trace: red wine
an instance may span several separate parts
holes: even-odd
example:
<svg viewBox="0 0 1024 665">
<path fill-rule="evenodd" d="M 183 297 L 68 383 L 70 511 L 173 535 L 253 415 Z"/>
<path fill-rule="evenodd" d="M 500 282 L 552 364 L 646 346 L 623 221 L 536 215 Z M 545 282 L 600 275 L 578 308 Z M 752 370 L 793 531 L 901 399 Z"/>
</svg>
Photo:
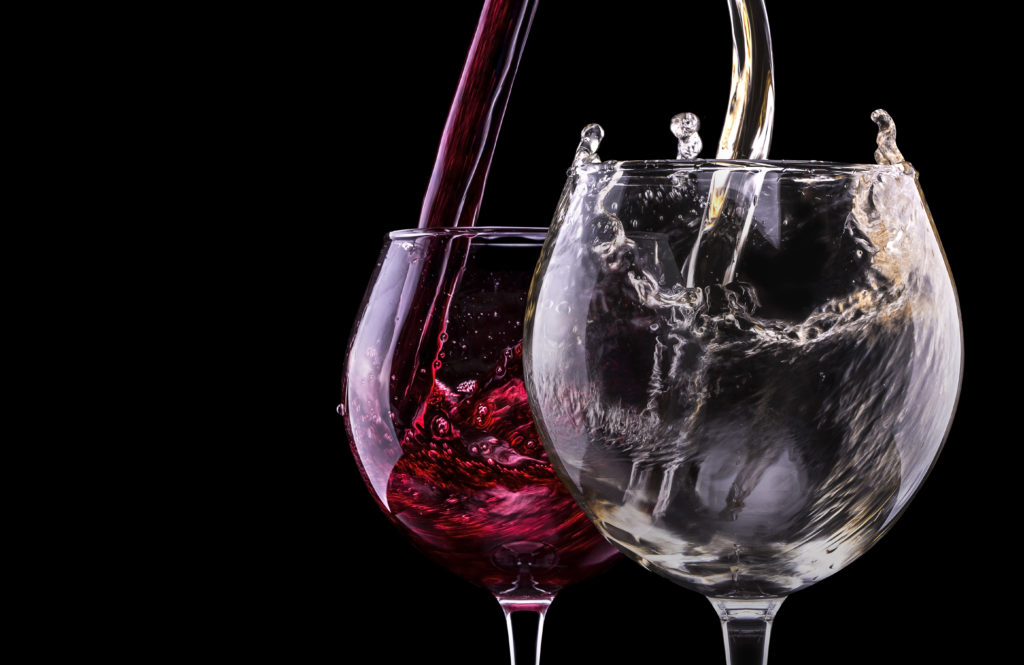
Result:
<svg viewBox="0 0 1024 665">
<path fill-rule="evenodd" d="M 462 230 L 393 232 L 374 277 L 348 355 L 343 405 L 352 448 L 365 481 L 380 506 L 420 549 L 453 572 L 506 598 L 549 596 L 568 584 L 595 574 L 617 555 L 585 517 L 554 472 L 539 439 L 527 401 L 523 378 L 521 336 L 528 288 L 544 230 L 478 228 Z"/>
<path fill-rule="evenodd" d="M 437 379 L 412 424 L 401 436 L 402 455 L 388 479 L 387 498 L 393 517 L 408 529 L 419 547 L 461 576 L 503 594 L 515 586 L 518 593 L 554 592 L 565 585 L 594 574 L 615 554 L 613 550 L 596 532 L 555 475 L 538 438 L 527 403 L 522 376 L 522 345 L 504 349 L 496 366 L 480 380 L 449 387 Z"/>
<path fill-rule="evenodd" d="M 420 228 L 454 227 L 475 225 L 491 161 L 510 93 L 536 8 L 538 0 L 486 0 L 446 124 L 431 178 L 423 204 L 419 224 Z"/>
</svg>

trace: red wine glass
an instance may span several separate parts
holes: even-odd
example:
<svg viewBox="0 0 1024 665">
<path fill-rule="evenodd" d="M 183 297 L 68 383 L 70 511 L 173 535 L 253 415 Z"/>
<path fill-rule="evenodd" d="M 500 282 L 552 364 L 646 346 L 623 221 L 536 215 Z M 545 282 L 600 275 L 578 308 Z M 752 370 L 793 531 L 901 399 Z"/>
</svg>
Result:
<svg viewBox="0 0 1024 665">
<path fill-rule="evenodd" d="M 458 575 L 491 591 L 506 614 L 512 663 L 538 662 L 544 615 L 559 589 L 601 571 L 615 558 L 615 552 L 581 512 L 551 467 L 529 411 L 522 375 L 522 326 L 530 281 L 547 229 L 494 227 L 399 230 L 388 236 L 355 326 L 346 363 L 341 411 L 361 474 L 380 507 L 422 552 Z M 535 648 L 515 650 L 514 628 L 522 616 L 536 616 Z"/>
</svg>

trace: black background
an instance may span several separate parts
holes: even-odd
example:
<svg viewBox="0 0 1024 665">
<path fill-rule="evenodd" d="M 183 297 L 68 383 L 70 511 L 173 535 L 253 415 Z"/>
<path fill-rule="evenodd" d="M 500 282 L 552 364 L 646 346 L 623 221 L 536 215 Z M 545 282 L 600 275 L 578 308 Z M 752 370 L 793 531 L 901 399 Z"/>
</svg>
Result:
<svg viewBox="0 0 1024 665">
<path fill-rule="evenodd" d="M 224 616 L 237 615 L 237 642 L 258 653 L 384 663 L 502 664 L 507 656 L 502 615 L 488 593 L 463 581 L 417 553 L 377 508 L 359 476 L 336 412 L 347 339 L 386 232 L 415 226 L 443 126 L 478 16 L 479 2 L 363 6 L 349 13 L 300 16 L 255 38 L 268 46 L 265 120 L 272 125 L 273 170 L 287 186 L 286 202 L 273 197 L 285 216 L 265 236 L 274 248 L 258 259 L 267 281 L 260 286 L 281 308 L 262 314 L 270 334 L 259 357 L 281 369 L 273 404 L 253 403 L 248 414 L 258 422 L 269 411 L 284 421 L 286 430 L 259 463 L 260 515 L 237 560 L 223 561 L 223 573 L 238 585 Z M 1001 552 L 1000 507 L 978 447 L 994 445 L 979 429 L 991 406 L 985 370 L 996 354 L 983 340 L 993 299 L 982 225 L 996 220 L 977 170 L 952 166 L 985 149 L 981 133 L 997 99 L 978 72 L 991 70 L 996 55 L 979 17 L 967 11 L 943 12 L 930 2 L 834 3 L 809 0 L 774 0 L 769 5 L 776 71 L 776 119 L 771 158 L 871 162 L 875 144 L 874 108 L 888 109 L 898 126 L 901 151 L 917 168 L 959 291 L 965 334 L 965 372 L 958 415 L 937 465 L 900 521 L 875 547 L 847 568 L 785 601 L 774 627 L 770 661 L 791 665 L 925 662 L 990 657 L 987 608 L 999 605 L 1008 562 Z M 675 157 L 669 117 L 684 110 L 699 114 L 707 157 L 716 144 L 728 97 L 731 46 L 726 3 L 716 0 L 671 3 L 571 2 L 547 0 L 540 5 L 511 96 L 481 213 L 480 224 L 547 226 L 583 125 L 599 121 L 607 133 L 599 153 L 606 159 Z M 623 561 L 607 574 L 564 590 L 549 611 L 544 654 L 547 663 L 724 662 L 718 620 L 705 599 Z"/>
</svg>

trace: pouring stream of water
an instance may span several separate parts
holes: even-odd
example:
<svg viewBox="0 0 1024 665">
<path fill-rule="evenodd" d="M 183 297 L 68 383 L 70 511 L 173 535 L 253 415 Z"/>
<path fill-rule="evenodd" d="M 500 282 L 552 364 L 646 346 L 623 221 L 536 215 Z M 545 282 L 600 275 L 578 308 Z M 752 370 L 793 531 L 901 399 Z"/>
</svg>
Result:
<svg viewBox="0 0 1024 665">
<path fill-rule="evenodd" d="M 728 0 L 732 31 L 733 47 L 730 101 L 718 148 L 717 159 L 767 159 L 771 141 L 774 122 L 774 75 L 771 38 L 767 14 L 763 0 Z"/>
</svg>

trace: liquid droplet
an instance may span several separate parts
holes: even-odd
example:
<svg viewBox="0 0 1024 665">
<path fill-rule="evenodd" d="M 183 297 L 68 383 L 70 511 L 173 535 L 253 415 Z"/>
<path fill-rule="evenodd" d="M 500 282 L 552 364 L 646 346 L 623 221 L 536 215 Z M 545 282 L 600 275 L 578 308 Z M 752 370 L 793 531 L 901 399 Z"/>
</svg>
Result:
<svg viewBox="0 0 1024 665">
<path fill-rule="evenodd" d="M 447 436 L 451 430 L 450 422 L 442 416 L 436 416 L 432 422 L 432 427 L 433 431 L 436 436 Z"/>
<path fill-rule="evenodd" d="M 892 118 L 884 109 L 878 109 L 871 114 L 871 118 L 877 125 L 879 129 L 876 139 L 877 147 L 874 156 L 876 163 L 883 165 L 893 165 L 903 163 L 905 160 L 896 143 L 896 128 Z"/>
<path fill-rule="evenodd" d="M 346 409 L 344 404 L 340 404 L 336 406 L 336 411 L 339 415 L 344 417 L 346 413 Z"/>
<path fill-rule="evenodd" d="M 699 135 L 700 123 L 699 119 L 694 113 L 680 113 L 672 117 L 670 128 L 673 134 L 678 140 L 677 160 L 690 160 L 695 159 L 703 148 L 702 141 Z"/>
<path fill-rule="evenodd" d="M 604 136 L 604 129 L 598 124 L 589 124 L 582 130 L 580 141 L 573 160 L 573 168 L 578 167 L 585 164 L 596 163 L 601 161 L 597 153 L 598 148 Z"/>
</svg>

